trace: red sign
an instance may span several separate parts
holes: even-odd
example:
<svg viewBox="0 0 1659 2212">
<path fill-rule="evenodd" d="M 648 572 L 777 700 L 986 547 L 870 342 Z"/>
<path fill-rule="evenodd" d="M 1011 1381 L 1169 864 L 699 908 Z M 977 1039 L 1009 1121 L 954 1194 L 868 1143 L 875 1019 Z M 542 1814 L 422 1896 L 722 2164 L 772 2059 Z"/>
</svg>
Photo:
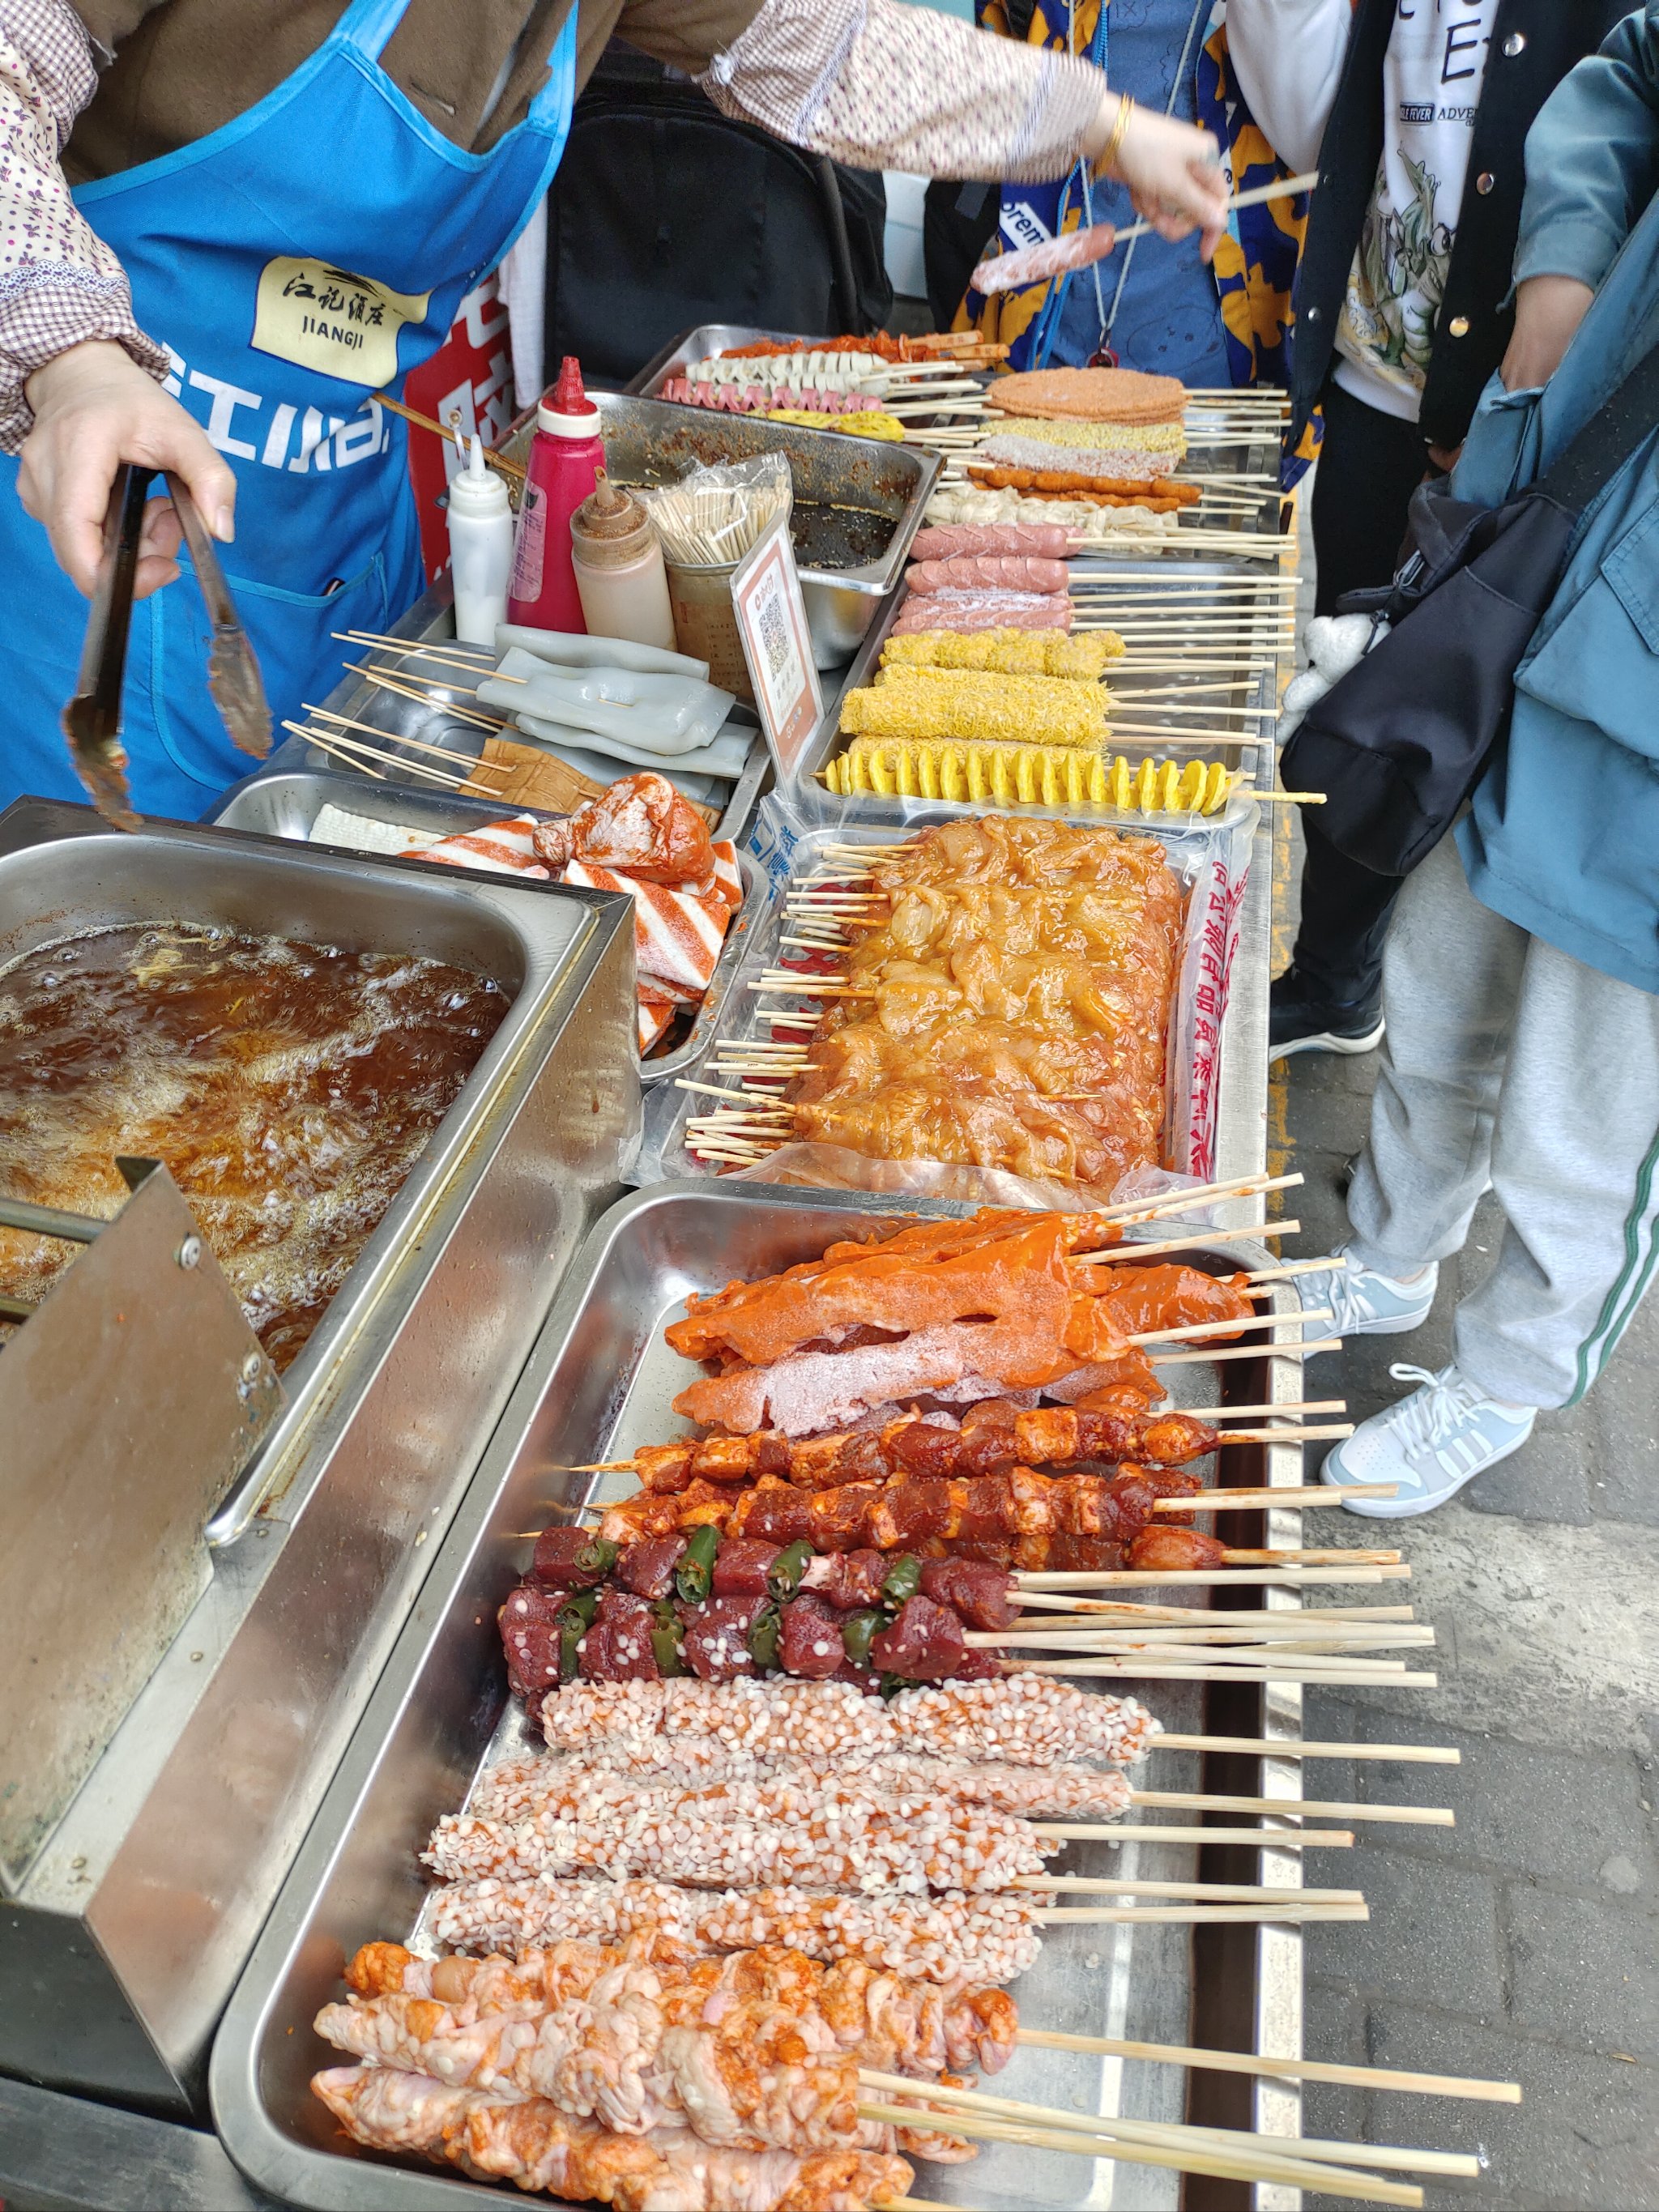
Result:
<svg viewBox="0 0 1659 2212">
<path fill-rule="evenodd" d="M 500 297 L 496 274 L 491 273 L 462 300 L 447 337 L 434 356 L 407 375 L 402 396 L 408 405 L 447 426 L 456 414 L 462 435 L 479 433 L 487 447 L 497 443 L 508 429 L 515 411 L 508 314 Z M 428 584 L 447 567 L 449 554 L 446 513 L 440 500 L 462 459 L 452 440 L 409 426 L 410 473 L 418 507 L 422 557 Z"/>
</svg>

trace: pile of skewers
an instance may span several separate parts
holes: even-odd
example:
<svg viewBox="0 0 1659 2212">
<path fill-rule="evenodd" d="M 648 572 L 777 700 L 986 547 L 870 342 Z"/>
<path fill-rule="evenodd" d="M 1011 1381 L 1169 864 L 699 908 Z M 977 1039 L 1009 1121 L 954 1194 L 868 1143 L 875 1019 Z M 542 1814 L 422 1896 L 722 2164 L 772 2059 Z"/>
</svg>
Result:
<svg viewBox="0 0 1659 2212">
<path fill-rule="evenodd" d="M 1414 2206 L 1421 2191 L 1393 2174 L 1474 2175 L 1478 2161 L 1443 2153 L 1256 2136 L 1035 2106 L 974 2087 L 1030 2047 L 1512 2102 L 1512 2085 L 1202 2051 L 1035 2027 L 1002 1987 L 1037 1961 L 1047 1931 L 1081 1923 L 1354 1918 L 1366 1911 L 1358 1891 L 1062 1875 L 1048 1862 L 1085 1840 L 1343 1847 L 1352 1833 L 1310 1821 L 1446 1822 L 1437 1809 L 1135 1788 L 1129 1775 L 1158 1749 L 1455 1761 L 1432 1747 L 1301 1744 L 1165 1732 L 1139 1703 L 1052 1678 L 1101 1670 L 1164 1678 L 1173 1653 L 1231 1680 L 1333 1680 L 1333 1669 L 1405 1667 L 1375 1652 L 1431 1640 L 1395 1607 L 1251 1613 L 1077 1596 L 1119 1572 L 1008 1573 L 973 1535 L 928 1534 L 911 1557 L 721 1538 L 716 1513 L 653 1534 L 625 1500 L 593 1535 L 562 1523 L 539 1533 L 526 1584 L 572 1611 L 574 1667 L 539 1681 L 503 1607 L 514 1686 L 541 1726 L 546 1751 L 514 1747 L 482 1776 L 465 1811 L 441 1819 L 423 1856 L 438 1880 L 418 1946 L 365 1945 L 318 2031 L 355 2063 L 319 2073 L 315 2090 L 356 2140 L 632 2212 L 860 2212 L 909 2203 L 914 2158 L 951 2164 L 1000 2142 Z M 1132 1450 L 1168 1486 L 1139 1499 L 1181 1517 L 1229 1502 L 1168 1471 L 1228 1440 L 1207 1419 L 1156 1409 L 1161 1346 L 1256 1330 L 1250 1280 L 1130 1265 L 1117 1218 L 1028 1216 L 918 1224 L 878 1245 L 842 1245 L 783 1275 L 690 1299 L 669 1341 L 706 1368 L 676 1405 L 708 1414 L 761 1399 L 774 1425 L 635 1450 L 640 1509 L 698 1507 L 732 1495 L 890 1486 L 896 1469 L 928 1468 L 923 1484 L 983 1481 L 1023 1461 L 1085 1460 L 1124 1496 Z M 1013 1626 L 960 1638 L 948 1679 L 884 1686 L 795 1638 L 806 1666 L 789 1680 L 728 1626 L 706 1634 L 708 1604 L 744 1598 L 878 1615 L 866 1652 L 894 1638 L 931 1586 L 934 1607 Z M 836 1431 L 817 1417 L 830 1403 L 871 1394 L 870 1353 L 899 1343 L 915 1352 L 912 1386 L 869 1407 L 865 1425 Z M 1300 1828 L 1133 1826 L 1139 1808 L 1301 1820 Z M 937 1403 L 967 1348 L 975 1377 L 966 1413 Z M 1019 1668 L 1001 1655 L 1030 1642 L 1068 1656 Z M 1088 1404 L 1032 1407 L 1088 1376 Z M 1297 1578 L 1297 1555 L 1268 1555 L 1273 1580 Z"/>
</svg>

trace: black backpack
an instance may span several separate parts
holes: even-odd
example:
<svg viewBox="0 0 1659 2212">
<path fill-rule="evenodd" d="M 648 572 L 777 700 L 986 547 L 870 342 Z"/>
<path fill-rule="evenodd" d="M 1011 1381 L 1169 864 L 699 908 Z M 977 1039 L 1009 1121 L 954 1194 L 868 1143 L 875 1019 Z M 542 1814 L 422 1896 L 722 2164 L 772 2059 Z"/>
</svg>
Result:
<svg viewBox="0 0 1659 2212">
<path fill-rule="evenodd" d="M 647 64 L 641 70 L 599 74 L 575 103 L 568 141 L 550 194 L 545 358 L 576 354 L 595 380 L 623 383 L 684 331 L 703 323 L 724 323 L 819 334 L 862 334 L 884 325 L 893 300 L 883 259 L 886 198 L 882 179 L 787 146 L 756 127 L 724 118 L 693 85 L 668 79 Z"/>
<path fill-rule="evenodd" d="M 1351 859 L 1380 875 L 1407 875 L 1443 836 L 1508 732 L 1516 669 L 1555 592 L 1582 514 L 1659 422 L 1659 348 L 1638 362 L 1539 482 L 1493 509 L 1456 501 L 1443 480 L 1419 485 L 1410 502 L 1406 558 L 1390 586 L 1344 595 L 1338 611 L 1382 614 L 1395 626 L 1307 712 L 1282 750 L 1282 780 L 1288 787 L 1325 793 L 1318 827 L 1327 840 Z"/>
</svg>

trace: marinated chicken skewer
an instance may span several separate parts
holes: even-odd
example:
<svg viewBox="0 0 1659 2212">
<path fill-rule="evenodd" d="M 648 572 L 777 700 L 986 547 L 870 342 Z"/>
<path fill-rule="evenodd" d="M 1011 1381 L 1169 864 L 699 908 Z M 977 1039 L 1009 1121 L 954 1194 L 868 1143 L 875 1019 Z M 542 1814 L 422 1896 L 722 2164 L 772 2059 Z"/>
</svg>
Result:
<svg viewBox="0 0 1659 2212">
<path fill-rule="evenodd" d="M 914 2170 L 897 2156 L 856 2150 L 809 2154 L 721 2150 L 681 2129 L 659 2129 L 645 2136 L 620 2136 L 594 2123 L 563 2113 L 545 2100 L 503 2101 L 489 2092 L 452 2087 L 433 2077 L 374 2067 L 331 2068 L 313 2076 L 312 2088 L 353 2138 L 370 2148 L 394 2153 L 413 2151 L 452 2165 L 475 2179 L 506 2179 L 575 2203 L 599 2203 L 623 2212 L 861 2212 L 904 2198 Z"/>
<path fill-rule="evenodd" d="M 891 2134 L 861 2128 L 857 2113 L 857 2069 L 881 2055 L 906 2078 L 962 2081 L 950 2063 L 1006 2064 L 1018 2020 L 1013 2002 L 999 1990 L 911 1986 L 850 1961 L 827 1969 L 780 1946 L 676 1963 L 656 1960 L 648 1936 L 615 1950 L 570 1944 L 520 1959 L 414 1960 L 393 1945 L 368 1945 L 347 1970 L 352 1998 L 322 2008 L 314 2026 L 336 2047 L 374 2063 L 502 2095 L 535 2096 L 627 2136 L 683 2124 L 708 2143 L 741 2149 L 891 2148 Z"/>
</svg>

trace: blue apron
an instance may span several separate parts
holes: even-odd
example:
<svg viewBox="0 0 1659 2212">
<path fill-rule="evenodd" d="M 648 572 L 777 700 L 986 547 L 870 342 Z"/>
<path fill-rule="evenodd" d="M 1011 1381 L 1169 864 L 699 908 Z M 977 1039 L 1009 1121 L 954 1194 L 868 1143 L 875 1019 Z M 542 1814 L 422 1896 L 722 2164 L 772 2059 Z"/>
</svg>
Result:
<svg viewBox="0 0 1659 2212">
<path fill-rule="evenodd" d="M 485 155 L 457 149 L 427 121 L 379 65 L 408 0 L 353 0 L 333 33 L 295 73 L 251 110 L 198 143 L 76 191 L 75 199 L 130 274 L 137 322 L 172 355 L 167 387 L 198 419 L 238 476 L 235 543 L 224 550 L 228 579 L 261 664 L 274 716 L 290 716 L 333 688 L 343 653 L 331 631 L 384 628 L 419 595 L 422 579 L 403 424 L 372 399 L 443 343 L 461 298 L 505 252 L 544 192 L 565 144 L 574 84 L 575 7 L 564 23 L 526 119 Z M 133 799 L 139 811 L 195 820 L 251 765 L 231 744 L 204 687 L 210 635 L 196 580 L 187 574 L 134 609 L 123 722 Z M 0 805 L 24 793 L 84 799 L 58 719 L 74 686 L 88 609 L 16 499 L 15 460 L 0 478 L 0 568 L 12 617 L 0 645 Z"/>
</svg>

